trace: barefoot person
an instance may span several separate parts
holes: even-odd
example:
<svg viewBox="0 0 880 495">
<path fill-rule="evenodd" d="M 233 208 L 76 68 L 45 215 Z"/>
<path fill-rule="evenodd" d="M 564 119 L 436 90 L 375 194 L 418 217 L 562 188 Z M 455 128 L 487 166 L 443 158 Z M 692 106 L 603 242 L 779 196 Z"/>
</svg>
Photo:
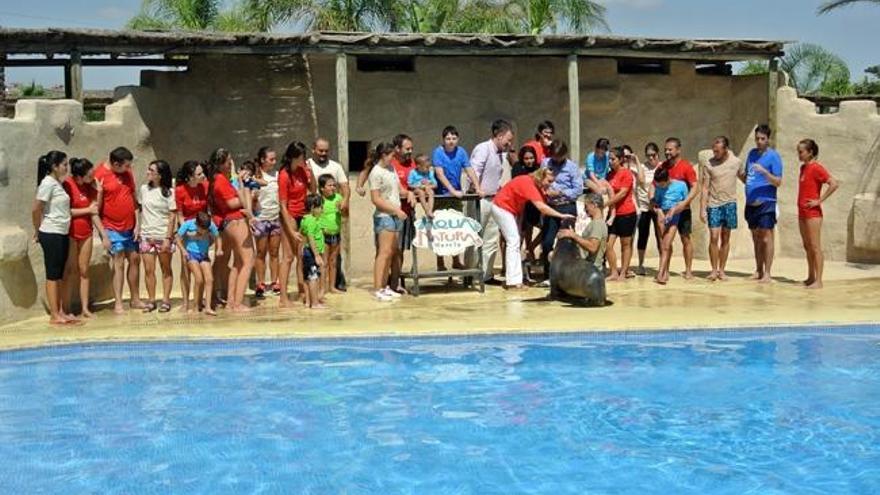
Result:
<svg viewBox="0 0 880 495">
<path fill-rule="evenodd" d="M 610 141 L 606 138 L 599 138 L 595 144 L 594 151 L 588 154 L 585 160 L 584 183 L 592 191 L 598 194 L 609 194 L 610 188 L 607 179 L 610 168 L 608 152 L 610 148 Z"/>
<path fill-rule="evenodd" d="M 208 165 L 207 176 L 209 181 L 208 198 L 210 207 L 221 235 L 222 248 L 213 264 L 221 271 L 228 274 L 227 289 L 227 307 L 234 312 L 241 312 L 251 310 L 244 303 L 244 296 L 253 266 L 254 251 L 253 240 L 245 213 L 247 201 L 246 186 L 236 190 L 228 178 L 233 168 L 233 161 L 229 150 L 218 148 L 212 155 Z M 229 256 L 233 259 L 232 267 L 226 270 Z M 221 258 L 220 253 L 226 253 Z M 239 178 L 243 185 L 244 180 Z"/>
<path fill-rule="evenodd" d="M 299 234 L 301 220 L 307 212 L 306 207 L 306 198 L 309 193 L 315 190 L 314 180 L 306 161 L 306 146 L 300 142 L 292 142 L 288 146 L 283 157 L 278 177 L 279 205 L 283 231 L 282 244 L 282 257 L 279 270 L 281 289 L 279 301 L 279 307 L 285 308 L 290 306 L 288 286 L 292 265 L 297 262 L 298 272 L 297 277 L 301 300 L 305 298 L 305 287 L 302 276 L 301 256 L 304 238 Z"/>
<path fill-rule="evenodd" d="M 654 209 L 651 203 L 651 189 L 655 172 L 662 163 L 659 147 L 656 143 L 650 142 L 645 146 L 645 160 L 640 166 L 645 180 L 639 183 L 636 191 L 637 203 L 639 211 L 637 248 L 638 256 L 638 266 L 635 272 L 643 277 L 646 273 L 644 263 L 648 241 L 653 237 L 659 254 L 660 247 L 660 229 Z M 650 234 L 653 228 L 653 236 Z"/>
<path fill-rule="evenodd" d="M 140 231 L 140 252 L 144 266 L 145 283 L 149 299 L 143 311 L 150 312 L 156 309 L 163 313 L 171 310 L 171 293 L 173 284 L 172 261 L 174 235 L 176 231 L 176 201 L 172 191 L 173 185 L 171 167 L 165 160 L 157 160 L 150 163 L 147 170 L 147 181 L 139 189 L 138 201 L 141 206 Z M 163 297 L 161 303 L 156 304 L 156 266 L 157 258 L 162 274 Z"/>
<path fill-rule="evenodd" d="M 325 290 L 322 286 L 322 268 L 324 268 L 325 243 L 324 234 L 320 219 L 322 215 L 323 198 L 317 194 L 308 194 L 306 201 L 306 207 L 309 213 L 304 216 L 301 222 L 300 231 L 304 238 L 301 268 L 306 286 L 306 297 L 305 306 L 311 309 L 325 309 L 324 295 Z"/>
<path fill-rule="evenodd" d="M 685 264 L 685 271 L 683 276 L 687 281 L 693 278 L 692 268 L 694 251 L 691 234 L 692 230 L 692 220 L 691 203 L 696 198 L 700 191 L 695 170 L 692 164 L 681 156 L 681 142 L 678 138 L 672 137 L 665 140 L 665 152 L 666 160 L 661 167 L 668 172 L 669 179 L 684 182 L 689 190 L 688 195 L 685 199 L 674 206 L 672 212 L 665 216 L 677 219 L 677 231 L 680 236 Z"/>
<path fill-rule="evenodd" d="M 370 169 L 368 180 L 371 201 L 375 207 L 373 218 L 374 235 L 376 239 L 377 251 L 374 262 L 373 285 L 373 295 L 378 301 L 388 302 L 400 297 L 400 294 L 390 288 L 387 283 L 391 269 L 392 260 L 400 249 L 398 236 L 408 215 L 401 206 L 400 180 L 392 164 L 395 146 L 388 143 L 380 143 L 370 154 L 366 168 Z"/>
<path fill-rule="evenodd" d="M 68 172 L 68 161 L 65 153 L 58 151 L 51 151 L 39 159 L 37 176 L 38 186 L 32 209 L 32 219 L 34 230 L 33 240 L 40 244 L 43 251 L 46 281 L 46 298 L 49 309 L 51 324 L 64 324 L 76 321 L 74 317 L 68 314 L 62 306 L 62 294 L 63 278 L 69 250 L 69 232 L 71 220 L 70 198 L 62 185 Z"/>
<path fill-rule="evenodd" d="M 324 287 L 326 292 L 341 292 L 335 285 L 337 278 L 337 263 L 342 241 L 342 214 L 340 208 L 344 197 L 337 191 L 335 178 L 329 174 L 325 174 L 318 177 L 319 192 L 323 200 L 322 212 L 320 219 L 320 224 L 324 234 L 324 241 L 326 245 L 324 271 Z"/>
<path fill-rule="evenodd" d="M 709 254 L 712 270 L 708 277 L 709 280 L 727 280 L 725 270 L 730 248 L 731 231 L 737 228 L 736 186 L 738 176 L 742 163 L 729 149 L 729 139 L 723 135 L 715 138 L 712 148 L 713 156 L 702 170 L 700 181 L 701 185 L 700 208 L 701 221 L 708 226 L 710 231 Z"/>
<path fill-rule="evenodd" d="M 207 196 L 208 186 L 203 167 L 199 162 L 190 160 L 184 163 L 177 175 L 177 184 L 175 188 L 175 197 L 178 225 L 182 225 L 185 221 L 195 219 L 198 214 L 202 212 L 207 213 Z M 191 312 L 189 300 L 190 288 L 190 268 L 185 256 L 181 256 L 181 290 L 183 300 L 181 310 L 185 312 Z M 201 302 L 198 298 L 195 302 L 197 307 Z"/>
<path fill-rule="evenodd" d="M 435 209 L 451 209 L 457 211 L 463 211 L 461 198 L 466 191 L 462 185 L 462 173 L 466 175 L 472 184 L 477 183 L 476 175 L 471 165 L 467 151 L 459 144 L 459 131 L 453 126 L 447 126 L 441 132 L 442 144 L 437 146 L 432 153 L 431 159 L 438 184 L 437 195 L 450 197 L 438 197 L 435 202 Z M 460 269 L 464 267 L 459 256 L 452 256 L 452 269 Z M 447 269 L 444 257 L 437 256 L 437 271 L 443 271 Z"/>
<path fill-rule="evenodd" d="M 769 283 L 771 279 L 771 272 L 774 256 L 774 230 L 777 220 L 777 190 L 782 185 L 783 164 L 780 156 L 775 149 L 770 147 L 771 128 L 763 123 L 755 129 L 755 139 L 756 147 L 749 152 L 744 169 L 740 171 L 739 178 L 745 183 L 746 195 L 745 217 L 752 235 L 756 264 L 756 270 L 752 278 L 762 283 Z"/>
<path fill-rule="evenodd" d="M 114 312 L 118 314 L 124 313 L 123 300 L 123 285 L 126 277 L 131 297 L 130 306 L 135 309 L 144 309 L 139 293 L 140 259 L 136 237 L 138 229 L 137 218 L 138 205 L 136 199 L 137 191 L 133 174 L 131 170 L 132 154 L 127 148 L 119 147 L 111 152 L 108 160 L 98 165 L 95 174 L 95 179 L 102 182 L 104 192 L 100 210 L 103 238 L 109 242 L 109 253 L 112 259 L 113 272 Z M 127 273 L 124 266 L 127 261 Z"/>
<path fill-rule="evenodd" d="M 521 175 L 511 180 L 500 189 L 492 202 L 491 213 L 505 241 L 505 248 L 507 261 L 505 267 L 505 287 L 509 290 L 524 290 L 520 243 L 520 219 L 524 214 L 526 204 L 531 203 L 544 215 L 562 220 L 567 218 L 572 220 L 576 217 L 571 214 L 561 212 L 549 206 L 546 202 L 546 193 L 554 183 L 555 177 L 552 168 L 542 168 L 530 175 Z"/>
<path fill-rule="evenodd" d="M 426 155 L 420 154 L 415 157 L 416 167 L 409 172 L 408 181 L 408 187 L 415 195 L 425 214 L 429 219 L 433 219 L 435 196 L 435 190 L 438 186 L 437 180 L 434 174 L 434 168 Z"/>
<path fill-rule="evenodd" d="M 261 187 L 258 197 L 259 208 L 252 230 L 256 244 L 255 275 L 256 284 L 255 294 L 258 299 L 263 299 L 266 291 L 270 290 L 278 296 L 281 292 L 279 280 L 279 255 L 282 231 L 280 217 L 278 178 L 276 167 L 277 158 L 275 151 L 268 147 L 261 147 L 257 153 L 257 171 L 255 180 Z M 266 280 L 267 256 L 271 283 L 267 285 Z"/>
<path fill-rule="evenodd" d="M 65 285 L 62 296 L 64 308 L 71 308 L 71 299 L 74 279 L 79 279 L 79 291 L 82 316 L 88 318 L 93 316 L 89 307 L 90 280 L 89 270 L 92 251 L 94 226 L 97 225 L 100 233 L 100 220 L 98 216 L 98 206 L 102 200 L 103 192 L 101 183 L 94 180 L 94 165 L 86 158 L 71 158 L 69 162 L 70 175 L 64 180 L 63 187 L 70 197 L 71 217 L 69 251 L 65 276 Z"/>
<path fill-rule="evenodd" d="M 209 255 L 210 246 L 219 236 L 219 232 L 210 215 L 205 211 L 199 211 L 194 218 L 183 221 L 176 233 L 176 241 L 182 257 L 194 282 L 195 310 L 212 316 L 216 315 L 213 309 L 213 276 L 211 262 Z M 204 296 L 207 300 L 203 303 Z"/>
<path fill-rule="evenodd" d="M 623 280 L 635 276 L 628 271 L 632 255 L 632 242 L 638 220 L 636 205 L 633 190 L 637 182 L 636 178 L 630 169 L 629 162 L 633 155 L 627 155 L 622 147 L 615 147 L 609 154 L 611 173 L 609 183 L 611 195 L 607 203 L 608 208 L 613 207 L 608 230 L 609 234 L 606 253 L 609 269 L 608 280 L 613 281 Z M 614 251 L 615 243 L 619 237 L 621 246 L 620 267 L 617 266 L 617 257 Z"/>
<path fill-rule="evenodd" d="M 678 208 L 687 198 L 689 194 L 686 182 L 670 179 L 670 173 L 665 169 L 661 168 L 655 173 L 654 184 L 654 196 L 653 200 L 655 209 L 661 229 L 661 256 L 658 271 L 654 282 L 665 285 L 669 279 L 669 270 L 673 248 L 673 241 L 680 224 L 680 217 L 682 210 Z"/>
<path fill-rule="evenodd" d="M 799 142 L 797 149 L 799 160 L 802 164 L 800 169 L 799 178 L 798 198 L 797 202 L 798 208 L 799 227 L 808 263 L 808 276 L 803 282 L 807 289 L 815 289 L 822 288 L 823 284 L 822 280 L 824 264 L 824 259 L 821 243 L 821 231 L 823 216 L 821 204 L 827 200 L 838 188 L 838 181 L 816 160 L 819 154 L 819 147 L 813 139 L 805 139 Z M 822 192 L 822 186 L 827 184 L 826 188 Z"/>
</svg>

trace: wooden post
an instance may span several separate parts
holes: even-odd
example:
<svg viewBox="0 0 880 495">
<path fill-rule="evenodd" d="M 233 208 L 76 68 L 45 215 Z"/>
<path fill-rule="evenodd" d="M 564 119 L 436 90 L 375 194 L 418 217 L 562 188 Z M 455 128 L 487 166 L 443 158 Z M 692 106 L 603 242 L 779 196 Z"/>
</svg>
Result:
<svg viewBox="0 0 880 495">
<path fill-rule="evenodd" d="M 777 58 L 773 58 L 769 61 L 768 84 L 768 124 L 775 134 L 777 131 L 776 127 L 777 101 L 777 93 L 779 81 L 779 66 Z"/>
<path fill-rule="evenodd" d="M 73 99 L 82 103 L 84 101 L 83 90 L 83 85 L 82 62 L 80 51 L 72 51 L 70 54 L 70 59 L 68 63 L 65 67 L 65 97 L 68 99 Z"/>
<path fill-rule="evenodd" d="M 570 142 L 569 143 L 570 155 L 577 164 L 582 158 L 580 154 L 580 138 L 581 134 L 580 123 L 580 105 L 578 55 L 571 55 L 567 57 L 568 75 L 569 111 Z"/>
<path fill-rule="evenodd" d="M 336 58 L 335 72 L 337 117 L 337 156 L 346 173 L 350 172 L 349 155 L 348 112 L 348 87 L 347 74 L 348 70 L 347 57 L 346 53 L 337 53 Z M 350 284 L 351 277 L 351 268 L 350 215 L 345 219 L 344 226 L 347 231 L 343 237 L 343 243 L 342 250 L 345 256 L 342 256 L 343 270 Z M 354 188 L 350 184 L 351 192 L 354 193 Z"/>
</svg>

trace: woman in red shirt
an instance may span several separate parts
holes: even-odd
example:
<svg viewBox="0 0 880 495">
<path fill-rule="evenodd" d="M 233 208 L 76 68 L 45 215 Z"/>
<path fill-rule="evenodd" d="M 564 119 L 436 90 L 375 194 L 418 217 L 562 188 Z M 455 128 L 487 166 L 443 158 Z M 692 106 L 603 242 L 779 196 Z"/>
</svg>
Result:
<svg viewBox="0 0 880 495">
<path fill-rule="evenodd" d="M 71 308 L 72 290 L 72 281 L 76 275 L 79 280 L 79 292 L 83 317 L 88 318 L 94 316 L 89 309 L 89 269 L 92 252 L 93 225 L 99 225 L 98 231 L 101 232 L 98 206 L 102 200 L 103 189 L 100 181 L 94 180 L 94 165 L 86 158 L 71 158 L 69 162 L 70 174 L 63 183 L 63 187 L 70 197 L 71 219 L 69 235 L 70 239 L 65 278 L 66 286 L 62 292 L 63 308 Z"/>
<path fill-rule="evenodd" d="M 808 277 L 803 282 L 807 289 L 822 288 L 822 279 L 824 264 L 824 258 L 821 246 L 821 230 L 823 214 L 820 205 L 838 189 L 838 183 L 821 164 L 815 161 L 819 153 L 818 145 L 811 139 L 805 139 L 799 142 L 797 149 L 799 160 L 802 164 L 800 171 L 797 205 L 800 231 L 806 253 L 808 265 Z M 822 184 L 829 184 L 823 193 Z"/>
<path fill-rule="evenodd" d="M 512 290 L 524 290 L 521 256 L 520 224 L 528 203 L 533 204 L 542 215 L 563 219 L 575 219 L 572 215 L 560 213 L 546 204 L 544 193 L 553 182 L 555 178 L 553 172 L 546 168 L 542 168 L 530 174 L 515 177 L 501 188 L 496 195 L 492 203 L 491 212 L 506 243 L 505 248 L 506 259 L 505 270 L 506 288 Z"/>
<path fill-rule="evenodd" d="M 215 286 L 227 286 L 227 298 L 229 310 L 238 312 L 251 310 L 244 303 L 244 295 L 253 266 L 254 256 L 254 244 L 247 218 L 243 191 L 236 190 L 228 178 L 233 166 L 233 161 L 228 150 L 220 148 L 212 153 L 207 166 L 208 188 L 208 202 L 215 222 L 221 232 L 222 245 L 218 244 L 214 265 L 215 271 Z M 229 269 L 228 264 L 229 257 L 233 256 L 233 265 Z"/>
<path fill-rule="evenodd" d="M 182 225 L 184 221 L 195 218 L 199 212 L 207 212 L 208 206 L 207 198 L 208 190 L 208 183 L 205 177 L 204 168 L 199 162 L 192 160 L 184 163 L 176 176 L 175 199 L 177 207 L 177 224 Z M 190 282 L 190 276 L 186 256 L 181 256 L 181 286 L 183 302 L 182 311 L 191 312 L 189 304 Z M 196 301 L 196 308 L 200 305 L 201 301 Z"/>
<path fill-rule="evenodd" d="M 302 219 L 306 214 L 306 198 L 309 193 L 315 193 L 317 189 L 315 181 L 306 162 L 306 146 L 300 142 L 292 142 L 286 149 L 278 176 L 278 190 L 281 222 L 283 235 L 282 240 L 283 255 L 281 260 L 279 277 L 281 286 L 279 304 L 281 308 L 290 306 L 287 290 L 290 272 L 294 259 L 300 260 L 303 247 L 303 239 L 299 232 L 299 226 Z M 300 297 L 304 297 L 302 270 L 297 270 L 297 277 Z"/>
<path fill-rule="evenodd" d="M 611 172 L 609 183 L 613 194 L 606 204 L 610 207 L 614 207 L 614 214 L 609 221 L 609 235 L 607 243 L 606 255 L 610 272 L 607 280 L 615 281 L 635 276 L 628 271 L 632 255 L 632 242 L 638 221 L 637 209 L 633 193 L 636 178 L 626 164 L 627 157 L 623 147 L 616 147 L 609 154 L 609 161 Z M 617 259 L 614 249 L 615 242 L 619 237 L 621 242 L 621 267 L 617 269 Z"/>
</svg>

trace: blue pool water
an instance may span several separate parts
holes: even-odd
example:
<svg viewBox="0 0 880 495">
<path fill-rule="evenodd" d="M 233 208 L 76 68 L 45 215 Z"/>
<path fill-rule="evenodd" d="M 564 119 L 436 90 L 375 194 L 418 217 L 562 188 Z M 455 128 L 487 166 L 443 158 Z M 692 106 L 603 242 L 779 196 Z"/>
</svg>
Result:
<svg viewBox="0 0 880 495">
<path fill-rule="evenodd" d="M 284 341 L 92 345 L 0 353 L 0 492 L 12 494 L 51 493 L 346 493 L 411 494 L 756 493 L 880 493 L 880 327 L 765 332 L 635 334 L 387 340 Z"/>
</svg>

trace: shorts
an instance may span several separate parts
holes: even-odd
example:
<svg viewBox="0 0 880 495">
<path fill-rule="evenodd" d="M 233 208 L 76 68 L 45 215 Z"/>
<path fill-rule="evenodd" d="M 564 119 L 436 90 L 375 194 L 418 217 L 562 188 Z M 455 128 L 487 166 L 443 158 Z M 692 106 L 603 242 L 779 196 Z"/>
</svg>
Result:
<svg viewBox="0 0 880 495">
<path fill-rule="evenodd" d="M 746 205 L 745 210 L 745 217 L 750 230 L 759 229 L 773 229 L 777 223 L 776 212 L 776 203 L 773 201 L 767 201 L 758 205 Z"/>
<path fill-rule="evenodd" d="M 677 215 L 676 214 L 677 219 L 675 222 L 678 228 L 680 235 L 686 236 L 691 234 L 692 230 L 692 210 L 689 208 L 682 211 Z"/>
<path fill-rule="evenodd" d="M 399 233 L 403 227 L 403 221 L 395 216 L 381 215 L 374 215 L 373 218 L 374 233 L 377 235 L 384 231 L 388 231 L 396 233 Z"/>
<path fill-rule="evenodd" d="M 461 199 L 453 197 L 438 197 L 435 199 L 435 203 L 434 207 L 435 211 L 443 209 L 448 209 L 461 212 L 463 211 L 463 203 Z"/>
<path fill-rule="evenodd" d="M 210 262 L 210 257 L 208 252 L 203 253 L 199 252 L 186 251 L 185 257 L 187 261 L 190 261 L 198 263 L 206 262 Z"/>
<path fill-rule="evenodd" d="M 279 220 L 258 220 L 250 227 L 255 238 L 272 237 L 281 235 L 281 225 Z"/>
<path fill-rule="evenodd" d="M 621 238 L 632 237 L 635 232 L 638 221 L 638 216 L 635 212 L 627 215 L 615 217 L 614 221 L 608 230 L 609 235 L 614 235 Z"/>
<path fill-rule="evenodd" d="M 38 233 L 38 240 L 44 253 L 44 264 L 47 281 L 61 281 L 63 277 L 68 256 L 70 237 L 66 234 L 47 233 L 40 231 Z"/>
<path fill-rule="evenodd" d="M 139 247 L 137 243 L 134 239 L 132 230 L 124 231 L 118 231 L 107 229 L 107 234 L 110 245 L 110 254 L 114 255 L 125 252 L 138 252 Z"/>
<path fill-rule="evenodd" d="M 318 280 L 321 274 L 315 256 L 310 247 L 304 247 L 302 254 L 302 272 L 304 279 L 311 281 Z"/>
<path fill-rule="evenodd" d="M 664 228 L 669 225 L 674 225 L 678 227 L 682 213 L 679 213 L 669 218 L 668 213 L 671 209 L 666 209 L 668 210 L 664 210 L 665 222 Z"/>
<path fill-rule="evenodd" d="M 338 233 L 334 234 L 326 234 L 325 232 L 324 238 L 325 244 L 328 245 L 336 245 L 340 244 L 341 240 L 341 234 Z"/>
<path fill-rule="evenodd" d="M 413 216 L 408 216 L 407 219 L 402 222 L 402 226 L 398 237 L 400 250 L 403 251 L 410 250 L 416 233 Z"/>
<path fill-rule="evenodd" d="M 139 243 L 139 252 L 142 254 L 157 254 L 162 252 L 163 239 L 146 238 L 142 238 Z M 169 248 L 168 252 L 173 253 L 175 252 L 175 244 L 169 241 Z"/>
<path fill-rule="evenodd" d="M 798 219 L 823 218 L 823 212 L 821 206 L 813 208 L 805 207 L 798 206 Z"/>
<path fill-rule="evenodd" d="M 715 207 L 710 207 L 707 209 L 708 225 L 710 229 L 721 228 L 731 230 L 736 229 L 738 224 L 737 217 L 736 202 L 731 202 Z"/>
</svg>

